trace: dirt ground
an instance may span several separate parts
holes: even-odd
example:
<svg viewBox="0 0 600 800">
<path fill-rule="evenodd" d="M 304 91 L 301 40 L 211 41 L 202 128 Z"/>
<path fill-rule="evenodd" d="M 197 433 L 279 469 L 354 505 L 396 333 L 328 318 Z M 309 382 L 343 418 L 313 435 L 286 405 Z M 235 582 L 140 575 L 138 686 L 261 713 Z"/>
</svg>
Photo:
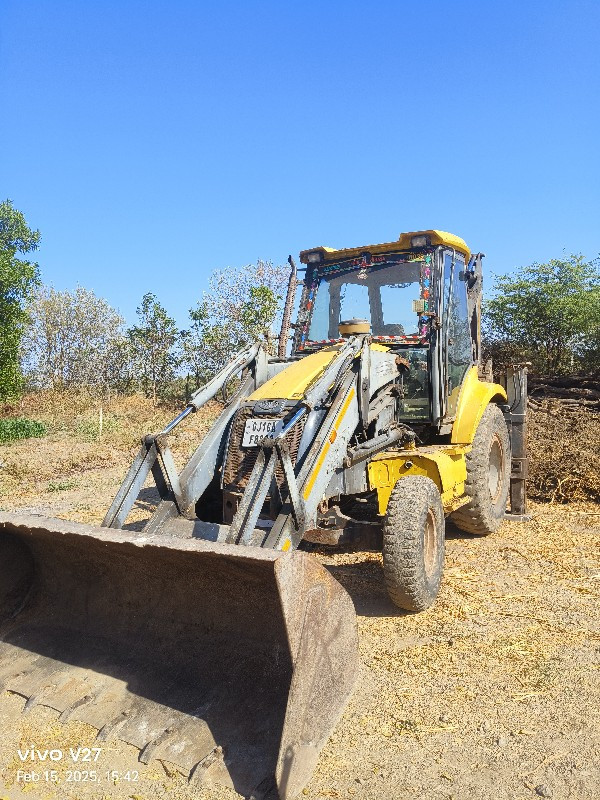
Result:
<svg viewBox="0 0 600 800">
<path fill-rule="evenodd" d="M 583 800 L 600 796 L 600 507 L 591 505 L 561 506 L 531 504 L 532 520 L 524 524 L 505 522 L 497 535 L 479 539 L 448 528 L 446 570 L 440 598 L 432 609 L 416 616 L 397 612 L 384 595 L 380 555 L 373 553 L 316 553 L 352 596 L 358 617 L 361 664 L 360 675 L 353 697 L 321 756 L 315 774 L 302 795 L 309 800 L 329 798 L 388 800 L 523 800 L 540 797 Z M 44 767 L 20 761 L 18 753 L 32 747 L 62 750 L 97 746 L 94 729 L 77 723 L 58 724 L 55 713 L 39 706 L 22 716 L 23 698 L 5 692 L 0 701 L 0 798 L 54 800 L 155 799 L 232 800 L 239 795 L 225 788 L 191 786 L 166 763 L 139 764 L 137 750 L 119 742 L 107 743 L 91 768 L 99 772 L 100 784 L 67 779 L 80 767 L 67 758 Z M 99 437 L 92 408 L 88 427 L 55 426 L 46 438 L 0 446 L 0 506 L 2 510 L 27 509 L 68 519 L 100 522 L 136 449 L 122 413 L 114 411 L 114 426 Z M 208 421 L 199 418 L 175 446 L 180 462 Z M 18 769 L 56 769 L 56 783 L 18 780 Z M 143 429 L 152 430 L 160 415 L 147 408 L 145 413 L 131 408 L 131 418 Z M 140 519 L 147 516 L 151 506 L 144 500 L 135 511 Z"/>
</svg>

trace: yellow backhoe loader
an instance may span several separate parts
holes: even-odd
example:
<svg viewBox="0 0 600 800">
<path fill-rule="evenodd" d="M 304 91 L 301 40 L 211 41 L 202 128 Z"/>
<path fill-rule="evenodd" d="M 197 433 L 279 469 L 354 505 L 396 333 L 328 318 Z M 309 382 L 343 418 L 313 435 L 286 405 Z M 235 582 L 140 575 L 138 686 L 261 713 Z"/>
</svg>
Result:
<svg viewBox="0 0 600 800">
<path fill-rule="evenodd" d="M 188 406 L 160 433 L 147 436 L 101 527 L 19 514 L 0 514 L 0 687 L 23 697 L 26 711 L 39 704 L 57 710 L 61 720 L 77 719 L 97 727 L 100 740 L 117 737 L 138 747 L 142 763 L 155 758 L 175 764 L 195 781 L 226 784 L 253 800 L 296 797 L 312 774 L 321 749 L 344 709 L 357 675 L 357 635 L 353 604 L 345 591 L 310 553 L 311 543 L 341 545 L 368 531 L 371 545 L 383 548 L 383 575 L 391 600 L 402 609 L 421 611 L 436 599 L 443 572 L 445 517 L 470 534 L 492 534 L 505 516 L 509 492 L 514 519 L 525 515 L 525 371 L 512 369 L 504 386 L 482 379 L 480 324 L 482 254 L 471 254 L 463 239 L 448 233 L 429 230 L 403 234 L 390 243 L 339 250 L 321 247 L 301 252 L 305 280 L 299 282 L 293 260 L 278 355 L 270 355 L 262 343 L 251 344 L 193 396 Z M 169 432 L 228 385 L 233 387 L 222 411 L 180 474 L 169 451 Z M 142 532 L 128 528 L 127 516 L 151 474 L 161 500 Z M 297 286 L 302 288 L 296 324 L 289 322 Z M 293 326 L 291 356 L 285 346 Z"/>
</svg>

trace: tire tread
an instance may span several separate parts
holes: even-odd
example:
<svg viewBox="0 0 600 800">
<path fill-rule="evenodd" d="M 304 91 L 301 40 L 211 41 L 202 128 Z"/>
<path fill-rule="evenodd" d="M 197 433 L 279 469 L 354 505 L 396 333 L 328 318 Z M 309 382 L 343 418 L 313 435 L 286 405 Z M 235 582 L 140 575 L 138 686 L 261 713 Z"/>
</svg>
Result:
<svg viewBox="0 0 600 800">
<path fill-rule="evenodd" d="M 437 544 L 441 551 L 440 559 L 443 568 L 444 515 L 437 487 L 429 478 L 422 476 L 408 476 L 399 480 L 392 491 L 388 504 L 383 533 L 383 547 L 384 575 L 387 591 L 393 603 L 401 608 L 411 611 L 421 611 L 430 606 L 435 599 L 441 580 L 441 568 L 434 578 L 433 586 L 429 584 L 425 578 L 422 560 L 422 531 L 429 507 L 433 507 L 441 543 Z"/>
<path fill-rule="evenodd" d="M 479 423 L 473 442 L 472 449 L 466 456 L 467 479 L 465 485 L 465 493 L 469 498 L 469 502 L 452 513 L 451 519 L 457 527 L 466 532 L 476 535 L 488 535 L 495 532 L 502 522 L 508 494 L 510 471 L 510 444 L 507 427 L 501 410 L 494 404 L 489 404 Z M 503 441 L 505 455 L 504 486 L 496 508 L 492 505 L 487 484 L 489 465 L 489 444 L 495 432 L 500 435 Z"/>
</svg>

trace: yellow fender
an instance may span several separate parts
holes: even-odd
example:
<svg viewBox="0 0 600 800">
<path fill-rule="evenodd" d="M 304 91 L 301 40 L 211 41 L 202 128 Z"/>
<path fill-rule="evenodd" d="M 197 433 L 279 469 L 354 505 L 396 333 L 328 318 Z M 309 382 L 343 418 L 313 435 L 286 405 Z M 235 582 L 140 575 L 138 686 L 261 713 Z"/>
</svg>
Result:
<svg viewBox="0 0 600 800">
<path fill-rule="evenodd" d="M 452 429 L 451 440 L 452 444 L 472 444 L 477 428 L 485 410 L 490 402 L 507 402 L 507 393 L 501 385 L 485 382 L 479 380 L 477 367 L 471 367 L 468 372 L 463 382 L 459 396 L 455 421 Z"/>
<path fill-rule="evenodd" d="M 368 471 L 370 488 L 377 490 L 380 516 L 385 514 L 392 490 L 399 479 L 411 475 L 420 475 L 430 478 L 436 485 L 440 494 L 445 513 L 449 513 L 464 504 L 467 500 L 464 495 L 466 476 L 465 454 L 471 450 L 470 446 L 439 445 L 380 454 L 374 457 L 368 465 Z"/>
</svg>

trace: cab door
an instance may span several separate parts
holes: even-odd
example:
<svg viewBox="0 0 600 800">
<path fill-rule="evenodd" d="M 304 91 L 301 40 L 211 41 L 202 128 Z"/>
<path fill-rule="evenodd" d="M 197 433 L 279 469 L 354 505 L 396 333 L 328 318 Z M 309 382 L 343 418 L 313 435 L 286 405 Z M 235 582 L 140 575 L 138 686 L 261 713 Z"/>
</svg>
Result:
<svg viewBox="0 0 600 800">
<path fill-rule="evenodd" d="M 457 251 L 445 250 L 443 254 L 442 343 L 442 384 L 445 401 L 444 422 L 451 422 L 455 417 L 460 389 L 465 376 L 472 363 L 472 355 L 467 298 L 467 275 L 464 258 Z"/>
</svg>

